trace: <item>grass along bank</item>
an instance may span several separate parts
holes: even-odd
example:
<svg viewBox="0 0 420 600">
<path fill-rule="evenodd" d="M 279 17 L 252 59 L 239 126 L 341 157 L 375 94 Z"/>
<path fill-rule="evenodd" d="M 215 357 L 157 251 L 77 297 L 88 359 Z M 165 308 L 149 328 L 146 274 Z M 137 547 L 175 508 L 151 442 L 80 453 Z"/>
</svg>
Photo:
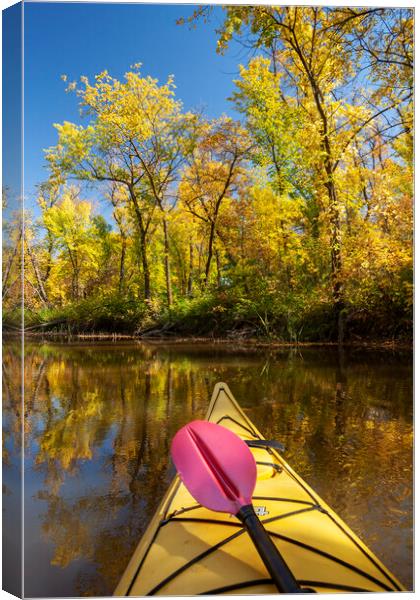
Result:
<svg viewBox="0 0 420 600">
<path fill-rule="evenodd" d="M 46 308 L 36 311 L 25 311 L 25 330 L 30 334 L 45 333 L 52 335 L 104 335 L 144 337 L 172 337 L 234 339 L 251 339 L 271 342 L 300 343 L 321 343 L 336 342 L 338 338 L 337 316 L 331 303 L 299 296 L 280 298 L 273 296 L 255 300 L 238 297 L 228 291 L 203 293 L 200 297 L 179 300 L 170 309 L 156 302 L 146 302 L 114 295 L 100 298 L 91 298 L 68 304 L 62 307 Z M 343 329 L 344 342 L 389 341 L 403 342 L 412 340 L 412 326 L 411 313 L 406 305 L 379 302 L 363 307 L 349 304 L 342 309 L 340 317 Z M 19 313 L 8 312 L 4 316 L 5 331 L 19 327 Z"/>
</svg>

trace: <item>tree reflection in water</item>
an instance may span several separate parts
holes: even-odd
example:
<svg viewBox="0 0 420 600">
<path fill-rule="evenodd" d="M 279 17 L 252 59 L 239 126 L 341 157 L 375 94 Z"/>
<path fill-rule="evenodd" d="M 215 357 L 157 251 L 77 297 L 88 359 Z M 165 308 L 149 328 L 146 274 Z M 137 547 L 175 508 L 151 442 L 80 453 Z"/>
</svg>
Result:
<svg viewBox="0 0 420 600">
<path fill-rule="evenodd" d="M 138 344 L 94 345 L 26 344 L 25 372 L 26 521 L 32 523 L 26 530 L 26 594 L 30 596 L 110 595 L 165 491 L 173 474 L 169 459 L 169 444 L 177 429 L 187 421 L 204 416 L 214 383 L 225 380 L 243 407 L 267 437 L 279 439 L 286 444 L 286 459 L 321 495 L 406 584 L 412 586 L 412 426 L 411 357 L 387 353 L 339 355 L 333 350 L 287 350 L 252 352 L 228 346 L 194 346 Z M 18 352 L 11 342 L 4 349 L 5 441 L 19 436 Z"/>
</svg>

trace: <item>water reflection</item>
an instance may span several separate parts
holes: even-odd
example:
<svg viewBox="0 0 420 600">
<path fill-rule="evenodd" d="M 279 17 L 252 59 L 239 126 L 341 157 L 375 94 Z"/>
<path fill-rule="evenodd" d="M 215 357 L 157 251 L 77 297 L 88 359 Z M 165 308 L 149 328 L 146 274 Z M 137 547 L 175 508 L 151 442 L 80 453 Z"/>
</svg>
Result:
<svg viewBox="0 0 420 600">
<path fill-rule="evenodd" d="M 204 416 L 214 384 L 220 380 L 227 381 L 238 400 L 266 436 L 286 443 L 286 458 L 408 586 L 412 585 L 411 527 L 412 521 L 412 439 L 411 356 L 367 354 L 338 357 L 335 351 L 318 350 L 251 353 L 219 346 L 94 345 L 27 344 L 25 367 L 26 405 L 25 438 L 26 596 L 110 595 L 139 539 L 173 476 L 168 459 L 170 440 L 184 422 Z M 12 391 L 18 384 L 18 353 L 11 343 L 4 350 L 4 369 L 8 399 L 20 396 Z M 9 401 L 6 405 L 6 439 L 17 436 L 13 415 L 20 408 Z"/>
<path fill-rule="evenodd" d="M 22 358 L 20 337 L 8 353 L 12 357 L 10 362 L 15 366 L 10 371 L 6 362 L 2 365 L 3 425 L 2 452 L 2 546 L 3 550 L 2 557 L 3 589 L 7 589 L 10 593 L 18 596 L 22 596 L 22 554 L 21 549 L 22 523 L 22 437 L 23 409 L 20 370 Z"/>
</svg>

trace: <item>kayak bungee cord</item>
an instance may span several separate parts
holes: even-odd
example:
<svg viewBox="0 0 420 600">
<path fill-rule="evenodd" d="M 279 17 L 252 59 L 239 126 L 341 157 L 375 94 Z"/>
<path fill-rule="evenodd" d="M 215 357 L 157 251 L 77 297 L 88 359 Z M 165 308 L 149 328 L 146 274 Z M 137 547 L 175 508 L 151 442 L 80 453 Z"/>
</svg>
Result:
<svg viewBox="0 0 420 600">
<path fill-rule="evenodd" d="M 297 587 L 320 593 L 335 592 L 399 591 L 404 589 L 380 561 L 334 512 L 287 463 L 282 457 L 283 445 L 271 440 L 266 440 L 236 402 L 226 384 L 216 384 L 206 419 L 215 424 L 221 424 L 241 439 L 252 453 L 257 467 L 257 485 L 251 496 L 262 525 L 290 568 Z M 179 477 L 176 477 L 137 547 L 114 593 L 119 596 L 238 594 L 276 594 L 276 584 L 268 569 L 260 560 L 243 524 L 231 516 L 227 518 L 216 512 L 211 512 L 201 504 L 196 504 Z M 200 446 L 208 459 L 212 461 L 212 478 L 219 485 L 227 484 L 230 497 L 240 490 L 229 463 L 228 478 L 219 482 L 220 456 L 214 449 L 218 442 Z"/>
<path fill-rule="evenodd" d="M 240 535 L 244 534 L 245 532 L 240 523 L 218 520 L 182 517 L 180 515 L 201 507 L 201 505 L 196 505 L 192 507 L 181 509 L 178 513 L 170 515 L 159 523 L 161 528 L 172 521 L 181 522 L 189 522 L 236 527 L 241 528 L 238 532 L 222 540 L 217 544 L 211 547 L 201 554 L 195 557 L 176 571 L 163 580 L 152 590 L 146 595 L 153 595 L 178 575 L 185 571 L 190 567 L 217 550 L 221 548 Z M 295 539 L 287 537 L 276 532 L 268 531 L 269 535 L 282 540 L 328 559 L 366 578 L 379 586 L 385 591 L 393 591 L 393 589 L 364 571 L 345 561 L 324 551 Z M 324 514 L 329 515 L 327 511 L 318 505 L 311 505 L 309 508 L 298 510 L 273 517 L 262 521 L 264 525 L 286 518 L 299 515 L 310 510 L 318 510 Z M 321 587 L 344 587 L 339 584 L 316 581 L 311 584 Z M 303 501 L 292 500 L 285 498 L 280 499 L 272 498 L 268 498 L 271 500 L 277 500 L 287 502 L 298 502 L 304 504 L 311 504 Z M 266 497 L 258 497 L 254 496 L 252 500 L 269 499 Z M 365 589 L 358 588 L 358 591 L 370 591 Z M 302 585 L 303 581 L 297 580 Z"/>
</svg>

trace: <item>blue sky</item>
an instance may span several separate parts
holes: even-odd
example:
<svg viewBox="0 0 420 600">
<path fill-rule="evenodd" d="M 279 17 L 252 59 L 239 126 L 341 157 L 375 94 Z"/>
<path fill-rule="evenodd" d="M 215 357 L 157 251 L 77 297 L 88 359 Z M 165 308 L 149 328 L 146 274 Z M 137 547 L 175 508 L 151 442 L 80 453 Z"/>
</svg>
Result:
<svg viewBox="0 0 420 600">
<path fill-rule="evenodd" d="M 2 13 L 2 26 L 3 68 L 2 77 L 3 81 L 2 92 L 3 123 L 2 132 L 2 145 L 3 149 L 2 158 L 2 186 L 8 190 L 7 197 L 8 201 L 7 206 L 3 214 L 4 224 L 10 219 L 13 212 L 19 209 L 19 201 L 21 193 L 21 158 L 22 148 L 20 131 L 22 126 L 21 109 L 21 93 L 22 95 L 20 64 L 21 36 L 21 9 L 19 5 L 15 5 Z M 7 231 L 3 229 L 3 236 Z"/>
<path fill-rule="evenodd" d="M 143 73 L 165 81 L 169 74 L 174 74 L 178 98 L 182 100 L 185 108 L 203 107 L 210 118 L 224 113 L 233 114 L 233 109 L 227 99 L 234 87 L 232 81 L 238 73 L 238 64 L 247 60 L 243 47 L 233 46 L 225 56 L 216 55 L 215 24 L 222 19 L 222 11 L 217 7 L 212 24 L 200 23 L 195 30 L 175 24 L 177 18 L 190 15 L 195 7 L 190 5 L 168 5 L 61 3 L 47 3 L 25 2 L 25 195 L 28 207 L 35 202 L 36 193 L 35 186 L 47 177 L 43 149 L 56 143 L 56 133 L 53 124 L 65 120 L 81 122 L 75 95 L 66 93 L 61 75 L 66 74 L 71 82 L 84 74 L 90 78 L 105 69 L 120 79 L 133 63 L 141 62 Z"/>
</svg>

